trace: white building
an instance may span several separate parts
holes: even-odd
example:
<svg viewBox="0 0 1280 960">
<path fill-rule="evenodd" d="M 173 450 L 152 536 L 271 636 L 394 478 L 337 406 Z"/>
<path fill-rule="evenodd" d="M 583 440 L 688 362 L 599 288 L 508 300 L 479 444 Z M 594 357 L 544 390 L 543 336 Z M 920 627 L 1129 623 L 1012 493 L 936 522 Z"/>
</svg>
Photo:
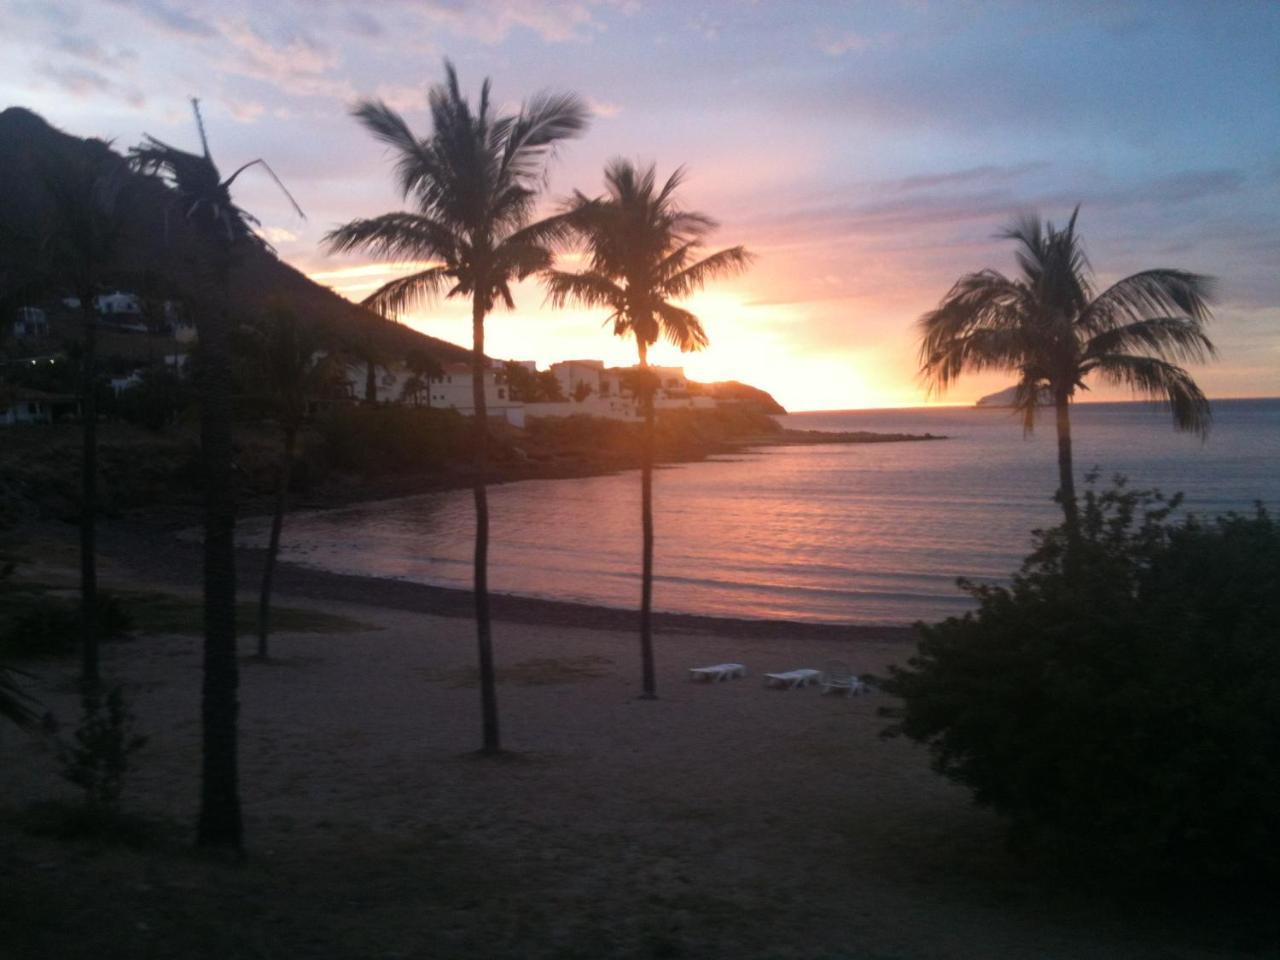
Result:
<svg viewBox="0 0 1280 960">
<path fill-rule="evenodd" d="M 17 309 L 12 329 L 14 337 L 20 339 L 30 339 L 46 337 L 49 333 L 49 326 L 46 312 L 39 308 L 28 306 Z"/>
<path fill-rule="evenodd" d="M 111 293 L 101 295 L 95 298 L 95 308 L 100 315 L 114 318 L 141 317 L 143 313 L 141 302 L 137 295 L 120 291 L 115 291 Z"/>
<path fill-rule="evenodd" d="M 135 369 L 124 377 L 113 377 L 110 381 L 110 385 L 114 395 L 118 396 L 125 391 L 135 388 L 141 385 L 143 381 L 141 370 Z"/>
<path fill-rule="evenodd" d="M 598 360 L 570 360 L 551 364 L 549 368 L 559 383 L 563 396 L 568 400 L 574 399 L 580 389 L 591 395 L 599 395 L 602 375 L 604 371 L 604 363 Z"/>
<path fill-rule="evenodd" d="M 78 401 L 74 396 L 51 394 L 24 388 L 1 388 L 0 393 L 0 425 L 45 424 L 51 423 L 56 416 L 76 413 L 78 409 Z"/>
<path fill-rule="evenodd" d="M 118 291 L 95 297 L 95 307 L 102 321 L 122 330 L 143 333 L 148 332 L 141 300 L 136 294 Z"/>
<path fill-rule="evenodd" d="M 526 415 L 530 417 L 561 417 L 583 415 L 622 420 L 639 420 L 643 415 L 641 404 L 632 387 L 633 376 L 639 371 L 639 366 L 606 368 L 601 360 L 574 360 L 554 364 L 550 366 L 567 400 L 558 402 L 526 404 Z M 718 405 L 712 397 L 690 395 L 683 367 L 649 366 L 649 373 L 659 381 L 654 400 L 655 409 L 711 409 Z M 574 399 L 580 390 L 586 395 L 579 400 Z"/>
<path fill-rule="evenodd" d="M 429 393 L 431 406 L 455 409 L 464 415 L 474 415 L 473 379 L 471 365 L 466 363 L 450 363 L 443 365 L 443 375 L 431 378 Z M 504 378 L 495 369 L 487 369 L 484 375 L 484 391 L 487 413 L 490 418 L 502 418 L 515 427 L 524 427 L 524 403 L 512 400 Z"/>
</svg>

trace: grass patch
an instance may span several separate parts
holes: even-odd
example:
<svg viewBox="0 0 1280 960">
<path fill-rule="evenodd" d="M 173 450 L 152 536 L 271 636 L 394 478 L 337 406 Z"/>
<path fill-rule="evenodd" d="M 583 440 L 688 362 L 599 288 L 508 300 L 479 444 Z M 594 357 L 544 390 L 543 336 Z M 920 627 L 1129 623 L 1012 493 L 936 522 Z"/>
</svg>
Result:
<svg viewBox="0 0 1280 960">
<path fill-rule="evenodd" d="M 80 601 L 74 593 L 54 593 L 48 584 L 9 579 L 0 585 L 0 657 L 19 660 L 73 655 L 79 647 Z M 202 635 L 204 623 L 202 600 L 157 592 L 103 590 L 99 597 L 99 635 L 105 642 L 129 634 L 159 634 Z M 271 620 L 272 632 L 325 634 L 376 630 L 382 627 L 331 613 L 295 607 L 272 607 Z M 251 635 L 257 628 L 257 603 L 245 600 L 237 606 L 237 629 L 240 635 Z"/>
<path fill-rule="evenodd" d="M 587 655 L 578 657 L 554 658 L 538 658 L 522 661 L 496 671 L 496 682 L 527 686 L 535 686 L 568 684 L 607 676 L 613 660 L 599 656 Z M 480 680 L 477 667 L 468 666 L 439 671 L 425 670 L 419 672 L 429 681 L 442 683 L 451 688 L 477 687 Z"/>
<path fill-rule="evenodd" d="M 132 617 L 137 633 L 152 634 L 167 633 L 189 635 L 201 635 L 204 628 L 202 600 L 161 593 L 143 592 L 121 592 L 118 596 Z M 335 614 L 301 608 L 273 606 L 271 613 L 272 632 L 325 633 L 355 632 L 382 629 L 377 626 Z M 237 605 L 237 631 L 243 635 L 256 631 L 257 602 L 245 601 Z"/>
</svg>

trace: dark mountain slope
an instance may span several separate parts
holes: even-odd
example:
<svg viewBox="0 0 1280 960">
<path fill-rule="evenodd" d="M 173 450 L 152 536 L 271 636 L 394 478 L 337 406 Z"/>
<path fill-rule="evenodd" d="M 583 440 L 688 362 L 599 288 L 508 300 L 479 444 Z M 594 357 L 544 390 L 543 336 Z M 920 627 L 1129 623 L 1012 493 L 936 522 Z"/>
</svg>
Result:
<svg viewBox="0 0 1280 960">
<path fill-rule="evenodd" d="M 57 130 L 32 111 L 13 106 L 0 113 L 0 306 L 10 307 L 15 297 L 21 297 L 33 271 L 37 269 L 42 237 L 47 228 L 51 204 L 47 177 L 60 164 L 82 158 L 105 162 L 122 157 L 111 145 L 95 139 L 82 139 Z M 401 357 L 414 346 L 430 352 L 443 361 L 466 360 L 468 350 L 383 319 L 310 280 L 264 248 L 252 248 L 238 259 L 232 280 L 234 309 L 240 317 L 254 316 L 276 299 L 288 304 L 302 318 L 324 324 L 342 338 L 358 341 L 370 336 L 376 352 L 388 357 Z M 127 197 L 124 254 L 116 272 L 121 286 L 154 283 L 159 276 L 180 274 L 181 251 L 173 248 L 182 241 L 172 225 L 179 212 L 172 210 L 173 193 L 157 181 L 134 177 Z"/>
</svg>

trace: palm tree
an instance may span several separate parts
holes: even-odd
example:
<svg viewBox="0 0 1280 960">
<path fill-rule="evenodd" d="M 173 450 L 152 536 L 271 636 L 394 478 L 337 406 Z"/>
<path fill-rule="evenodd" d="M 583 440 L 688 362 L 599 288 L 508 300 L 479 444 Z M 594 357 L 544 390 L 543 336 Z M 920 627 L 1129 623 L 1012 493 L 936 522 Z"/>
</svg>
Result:
<svg viewBox="0 0 1280 960">
<path fill-rule="evenodd" d="M 97 397 L 98 383 L 96 333 L 97 319 L 96 298 L 112 270 L 118 269 L 117 254 L 122 231 L 122 195 L 128 183 L 128 167 L 104 144 L 94 140 L 87 151 L 69 155 L 45 171 L 45 180 L 52 205 L 44 254 L 46 279 L 55 285 L 68 286 L 79 300 L 82 319 L 82 340 L 80 348 L 82 445 L 81 474 L 80 545 L 81 642 L 82 656 L 81 683 L 86 694 L 95 691 L 100 683 L 96 551 L 97 475 Z"/>
<path fill-rule="evenodd" d="M 258 659 L 269 660 L 270 603 L 273 579 L 287 504 L 297 436 L 306 415 L 309 399 L 328 393 L 342 375 L 334 357 L 322 350 L 327 339 L 317 327 L 300 325 L 295 314 L 285 306 L 275 305 L 263 322 L 247 328 L 245 347 L 259 388 L 263 390 L 282 433 L 281 461 L 278 469 L 275 505 L 263 570 L 258 609 Z"/>
<path fill-rule="evenodd" d="M 135 168 L 148 175 L 159 175 L 174 192 L 173 208 L 188 228 L 198 257 L 194 282 L 207 287 L 196 316 L 201 355 L 199 378 L 205 511 L 204 522 L 204 678 L 202 696 L 203 753 L 201 806 L 198 829 L 199 844 L 241 849 L 243 834 L 238 788 L 237 737 L 236 584 L 234 549 L 235 502 L 232 481 L 232 377 L 230 357 L 230 278 L 234 258 L 249 247 L 265 245 L 252 230 L 258 221 L 232 201 L 230 188 L 241 173 L 257 164 L 264 168 L 289 199 L 299 216 L 303 214 L 270 168 L 261 158 L 244 164 L 224 180 L 210 154 L 197 101 L 193 101 L 203 154 L 188 153 L 149 136 L 130 152 Z"/>
<path fill-rule="evenodd" d="M 653 546 L 652 483 L 654 436 L 654 379 L 648 369 L 648 350 L 661 336 L 683 351 L 698 350 L 709 342 L 697 316 L 672 302 L 702 288 L 709 280 L 742 271 L 752 258 L 743 247 L 737 246 L 700 258 L 702 239 L 715 228 L 715 222 L 703 214 L 681 209 L 674 198 L 684 176 L 683 168 L 675 171 L 659 189 L 653 165 L 641 170 L 627 160 L 613 160 L 605 170 L 606 197 L 592 200 L 578 192 L 570 202 L 571 218 L 588 251 L 588 269 L 577 274 L 553 270 L 545 272 L 549 302 L 559 308 L 572 300 L 585 306 L 606 308 L 616 336 L 634 336 L 638 350 L 640 373 L 637 382 L 644 414 L 642 449 L 642 581 L 640 623 L 644 699 L 656 698 L 651 629 Z"/>
<path fill-rule="evenodd" d="M 1176 428 L 1206 434 L 1211 420 L 1207 398 L 1178 362 L 1203 362 L 1216 353 L 1203 328 L 1209 320 L 1213 279 L 1176 269 L 1147 269 L 1095 293 L 1090 267 L 1075 231 L 1078 206 L 1063 230 L 1032 215 L 1017 219 L 999 236 L 1016 241 L 1021 276 L 1011 279 L 992 269 L 962 276 L 937 308 L 920 318 L 922 375 L 939 394 L 965 371 L 1010 370 L 1019 375 L 1014 401 L 1027 431 L 1033 430 L 1041 395 L 1047 395 L 1055 408 L 1058 445 L 1059 487 L 1056 498 L 1064 510 L 1069 543 L 1078 537 L 1078 514 L 1073 475 L 1070 401 L 1089 375 L 1132 388 L 1137 394 L 1169 402 Z"/>
<path fill-rule="evenodd" d="M 427 401 L 426 406 L 431 409 L 431 393 L 430 386 L 432 381 L 444 375 L 443 367 L 433 355 L 423 349 L 415 347 L 409 350 L 405 357 L 405 364 L 412 375 L 406 382 L 402 391 L 402 396 L 411 395 L 416 406 L 421 395 L 425 392 Z"/>
<path fill-rule="evenodd" d="M 513 115 L 497 115 L 490 105 L 490 82 L 485 79 L 475 111 L 461 93 L 453 65 L 445 61 L 446 81 L 428 91 L 433 132 L 422 140 L 415 136 L 400 115 L 380 101 L 363 101 L 353 113 L 374 136 L 394 150 L 399 187 L 414 209 L 351 222 L 329 233 L 325 240 L 333 251 L 363 250 L 393 260 L 432 261 L 430 267 L 385 284 L 368 299 L 385 311 L 392 314 L 444 292 L 447 297 L 470 297 L 473 338 L 474 476 L 473 487 L 476 515 L 474 586 L 478 638 L 484 754 L 500 752 L 487 585 L 488 511 L 486 484 L 488 428 L 484 384 L 487 362 L 484 352 L 484 320 L 499 301 L 513 309 L 512 284 L 550 266 L 550 247 L 568 232 L 564 216 L 532 221 L 547 161 L 559 141 L 582 133 L 588 120 L 585 104 L 573 95 L 537 95 Z"/>
</svg>

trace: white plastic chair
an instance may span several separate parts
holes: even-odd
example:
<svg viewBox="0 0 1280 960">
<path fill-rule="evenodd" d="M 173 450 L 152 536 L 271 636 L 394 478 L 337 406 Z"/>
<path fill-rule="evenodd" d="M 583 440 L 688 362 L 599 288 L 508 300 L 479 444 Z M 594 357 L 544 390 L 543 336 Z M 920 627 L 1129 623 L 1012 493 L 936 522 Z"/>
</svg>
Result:
<svg viewBox="0 0 1280 960">
<path fill-rule="evenodd" d="M 800 668 L 787 671 L 764 674 L 764 681 L 766 686 L 787 689 L 793 689 L 806 686 L 811 683 L 817 682 L 820 676 L 820 671 L 807 668 Z"/>
<path fill-rule="evenodd" d="M 819 681 L 821 694 L 826 694 L 832 691 L 844 690 L 848 697 L 863 692 L 865 688 L 863 684 L 846 663 L 836 660 L 830 660 L 824 666 Z"/>
<path fill-rule="evenodd" d="M 723 663 L 710 666 L 690 669 L 690 679 L 696 681 L 704 681 L 709 682 L 722 681 L 733 678 L 746 676 L 746 669 L 744 665 L 737 663 Z"/>
</svg>

